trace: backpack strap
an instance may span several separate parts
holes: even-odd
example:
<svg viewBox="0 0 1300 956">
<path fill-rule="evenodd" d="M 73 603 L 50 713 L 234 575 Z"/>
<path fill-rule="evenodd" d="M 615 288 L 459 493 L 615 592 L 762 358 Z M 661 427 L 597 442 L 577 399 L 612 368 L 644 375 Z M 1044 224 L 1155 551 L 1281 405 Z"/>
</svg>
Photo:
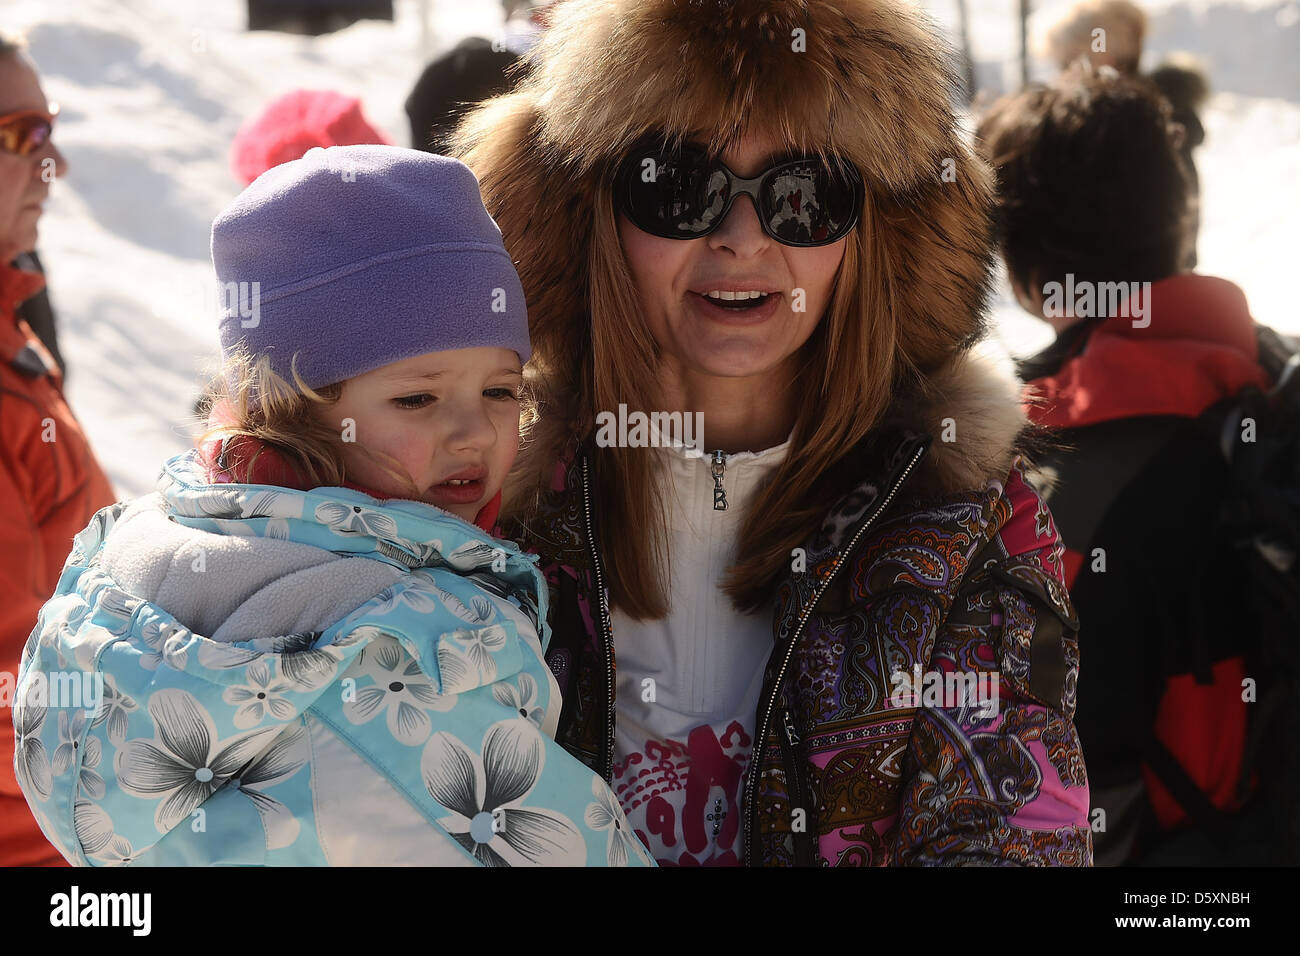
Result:
<svg viewBox="0 0 1300 956">
<path fill-rule="evenodd" d="M 1148 734 L 1144 747 L 1144 758 L 1152 771 L 1182 808 L 1199 827 L 1211 832 L 1222 823 L 1225 816 L 1209 799 L 1168 749 L 1152 732 Z"/>
<path fill-rule="evenodd" d="M 1300 367 L 1300 349 L 1295 342 L 1268 326 L 1257 324 L 1256 328 L 1259 362 L 1274 383 L 1273 389 L 1269 392 L 1270 397 L 1281 394 L 1300 383 L 1300 375 L 1296 375 Z"/>
</svg>

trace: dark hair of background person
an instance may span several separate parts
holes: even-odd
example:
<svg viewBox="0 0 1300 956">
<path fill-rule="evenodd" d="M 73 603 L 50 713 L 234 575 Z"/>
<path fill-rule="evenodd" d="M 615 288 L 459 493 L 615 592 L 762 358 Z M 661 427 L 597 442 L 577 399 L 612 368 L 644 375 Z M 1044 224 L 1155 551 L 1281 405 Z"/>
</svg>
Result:
<svg viewBox="0 0 1300 956">
<path fill-rule="evenodd" d="M 998 240 L 1011 278 L 1028 291 L 1072 273 L 1076 282 L 1157 281 L 1181 272 L 1194 231 L 1195 205 L 1191 173 L 1181 151 L 1184 129 L 1173 121 L 1169 102 L 1146 80 L 1093 69 L 1085 63 L 1074 66 L 1050 85 L 1035 85 L 995 103 L 976 130 L 983 152 L 996 171 L 999 195 L 996 218 Z"/>
<path fill-rule="evenodd" d="M 438 153 L 446 152 L 447 139 L 462 114 L 479 102 L 508 91 L 513 86 L 513 78 L 506 72 L 521 59 L 517 54 L 506 49 L 494 49 L 492 41 L 481 37 L 470 37 L 461 41 L 447 53 L 431 61 L 422 73 L 404 105 L 410 123 L 412 147 Z"/>
</svg>

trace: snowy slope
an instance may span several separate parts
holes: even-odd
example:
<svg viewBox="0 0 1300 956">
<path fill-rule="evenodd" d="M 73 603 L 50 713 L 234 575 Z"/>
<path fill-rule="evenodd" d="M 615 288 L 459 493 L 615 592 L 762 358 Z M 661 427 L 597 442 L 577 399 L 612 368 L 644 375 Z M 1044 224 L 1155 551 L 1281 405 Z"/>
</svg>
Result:
<svg viewBox="0 0 1300 956">
<path fill-rule="evenodd" d="M 41 248 L 61 326 L 61 346 L 70 364 L 69 397 L 120 495 L 149 491 L 161 461 L 188 444 L 189 413 L 204 370 L 217 355 L 208 244 L 210 220 L 239 189 L 226 168 L 229 145 L 241 122 L 275 96 L 295 87 L 333 88 L 363 98 L 370 118 L 401 144 L 409 140 L 402 103 L 427 57 L 467 34 L 491 35 L 500 23 L 497 0 L 397 0 L 396 23 L 363 22 L 321 39 L 244 31 L 244 4 L 235 0 L 196 4 L 159 0 L 5 0 L 4 24 L 26 30 L 48 94 L 63 106 L 57 140 L 70 162 L 69 177 L 56 183 L 42 223 Z M 1287 296 L 1300 200 L 1300 2 L 1172 3 L 1153 2 L 1149 56 L 1181 48 L 1199 54 L 1209 65 L 1216 93 L 1205 121 L 1208 139 L 1199 156 L 1204 198 L 1200 268 L 1241 283 L 1260 319 L 1300 333 L 1300 319 Z M 1014 81 L 1017 37 L 1013 0 L 971 0 L 975 54 L 982 83 L 1006 90 Z M 1042 346 L 1051 334 L 1004 298 L 996 310 L 1003 336 L 1020 353 Z M 930 10 L 943 24 L 955 24 L 955 3 L 931 0 Z M 1035 25 L 1062 2 L 1053 0 L 1036 13 Z"/>
</svg>

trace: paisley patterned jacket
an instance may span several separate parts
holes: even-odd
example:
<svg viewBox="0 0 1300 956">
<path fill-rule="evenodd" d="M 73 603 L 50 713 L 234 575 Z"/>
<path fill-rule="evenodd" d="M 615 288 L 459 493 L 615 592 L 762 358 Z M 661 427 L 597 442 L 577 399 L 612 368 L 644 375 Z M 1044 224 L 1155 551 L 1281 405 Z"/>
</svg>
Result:
<svg viewBox="0 0 1300 956">
<path fill-rule="evenodd" d="M 922 462 L 936 451 L 925 433 L 893 431 L 864 442 L 845 464 L 860 480 L 833 504 L 774 598 L 773 643 L 757 714 L 755 755 L 744 787 L 745 859 L 748 865 L 1092 865 L 1088 786 L 1081 746 L 1072 722 L 1078 666 L 1078 623 L 1062 578 L 1060 539 L 1046 505 L 1025 478 L 1025 459 L 1015 456 L 1008 474 L 968 493 L 927 495 Z M 565 697 L 557 740 L 608 780 L 613 763 L 615 662 L 601 556 L 594 546 L 591 453 L 584 449 L 557 471 L 550 504 L 512 532 L 539 555 L 552 592 L 553 641 L 546 657 Z"/>
</svg>

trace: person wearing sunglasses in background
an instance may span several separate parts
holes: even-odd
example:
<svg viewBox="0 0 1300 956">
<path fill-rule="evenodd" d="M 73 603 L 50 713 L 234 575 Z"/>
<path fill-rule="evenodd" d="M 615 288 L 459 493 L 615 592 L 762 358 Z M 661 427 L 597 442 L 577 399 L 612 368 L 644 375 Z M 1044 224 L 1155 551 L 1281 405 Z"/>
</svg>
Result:
<svg viewBox="0 0 1300 956">
<path fill-rule="evenodd" d="M 44 276 L 13 266 L 15 259 L 35 248 L 38 222 L 53 178 L 66 172 L 66 161 L 50 140 L 54 116 L 20 40 L 0 34 L 0 504 L 4 505 L 0 528 L 0 691 L 11 696 L 23 646 L 36 623 L 39 609 L 53 593 L 73 539 L 97 510 L 114 502 L 114 494 L 63 395 L 62 374 L 52 355 L 17 310 L 43 288 Z M 15 731 L 6 699 L 6 712 L 0 720 L 0 865 L 62 864 L 62 858 L 41 833 L 16 782 L 14 770 Z"/>
<path fill-rule="evenodd" d="M 552 588 L 550 664 L 565 697 L 557 740 L 610 781 L 636 833 L 662 865 L 803 865 L 1092 864 L 1087 775 L 1074 725 L 1078 622 L 1063 583 L 1060 540 L 1047 507 L 1025 478 L 1026 429 L 1009 365 L 979 349 L 992 259 L 990 172 L 959 137 L 946 91 L 955 88 L 932 30 L 904 0 L 749 1 L 565 0 L 533 53 L 522 85 L 469 113 L 453 137 L 453 151 L 472 167 L 518 266 L 529 308 L 541 421 L 507 489 L 505 519 L 511 535 L 539 554 Z M 681 412 L 684 432 L 645 448 L 646 429 L 614 435 L 612 417 Z M 702 442 L 684 430 L 702 412 Z"/>
</svg>

